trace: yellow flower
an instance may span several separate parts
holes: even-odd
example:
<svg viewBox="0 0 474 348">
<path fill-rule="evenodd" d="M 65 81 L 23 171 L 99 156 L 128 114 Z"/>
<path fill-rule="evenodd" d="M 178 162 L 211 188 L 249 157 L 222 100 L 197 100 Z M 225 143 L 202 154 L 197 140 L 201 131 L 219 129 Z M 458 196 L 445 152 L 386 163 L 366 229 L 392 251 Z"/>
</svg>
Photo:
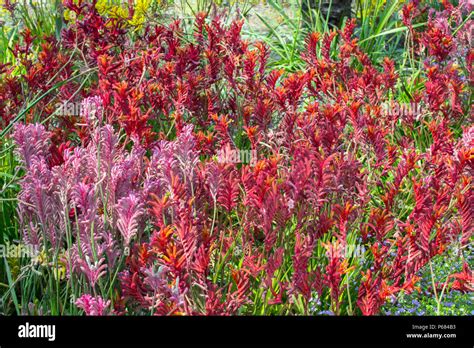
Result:
<svg viewBox="0 0 474 348">
<path fill-rule="evenodd" d="M 74 22 L 76 19 L 76 13 L 67 9 L 64 12 L 64 19 L 67 21 Z"/>
<path fill-rule="evenodd" d="M 53 269 L 53 274 L 55 279 L 63 280 L 65 278 L 66 272 L 66 268 L 63 262 L 58 262 L 57 266 L 54 268 Z"/>
<path fill-rule="evenodd" d="M 46 251 L 44 249 L 32 258 L 32 262 L 39 265 L 43 266 L 48 265 L 48 260 Z"/>
<path fill-rule="evenodd" d="M 7 258 L 7 262 L 9 266 L 10 270 L 13 280 L 16 280 L 20 272 L 21 267 L 19 258 Z"/>
<path fill-rule="evenodd" d="M 142 26 L 146 19 L 146 14 L 151 4 L 151 0 L 137 0 L 134 9 L 134 14 L 133 18 L 129 22 L 130 25 L 135 26 Z"/>
<path fill-rule="evenodd" d="M 119 5 L 114 5 L 112 1 L 110 0 L 99 0 L 96 4 L 96 8 L 100 15 L 105 16 L 107 16 L 111 18 L 119 18 L 124 19 L 128 18 L 128 9 Z"/>
</svg>

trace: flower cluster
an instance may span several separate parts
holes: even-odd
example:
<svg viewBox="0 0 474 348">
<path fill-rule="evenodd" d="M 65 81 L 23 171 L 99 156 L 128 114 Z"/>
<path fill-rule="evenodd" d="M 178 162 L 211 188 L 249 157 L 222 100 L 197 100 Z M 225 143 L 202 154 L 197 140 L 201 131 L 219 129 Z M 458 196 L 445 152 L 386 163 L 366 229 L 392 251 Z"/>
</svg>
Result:
<svg viewBox="0 0 474 348">
<path fill-rule="evenodd" d="M 68 94 L 76 83 L 69 80 L 76 68 L 60 52 L 81 50 L 81 62 L 98 73 L 80 95 L 81 113 L 73 117 L 51 118 L 53 99 L 45 98 L 35 106 L 36 117 L 47 119 L 46 125 L 17 123 L 12 134 L 24 170 L 18 207 L 24 242 L 45 251 L 52 262 L 59 253 L 67 271 L 66 284 L 82 284 L 75 304 L 87 314 L 223 315 L 228 314 L 310 314 L 317 305 L 321 313 L 377 315 L 386 301 L 401 293 L 419 291 L 420 271 L 452 244 L 468 245 L 473 232 L 472 192 L 474 129 L 471 123 L 469 85 L 472 81 L 472 49 L 467 48 L 465 35 L 455 35 L 454 23 L 459 23 L 469 4 L 462 2 L 456 7 L 450 4 L 438 15 L 430 13 L 426 31 L 409 30 L 425 63 L 419 88 L 410 98 L 419 105 L 416 115 L 401 116 L 384 107 L 395 95 L 400 79 L 393 61 L 372 62 L 354 38 L 355 21 L 349 21 L 342 30 L 310 34 L 303 57 L 306 69 L 291 73 L 267 68 L 270 50 L 261 42 L 249 43 L 241 38 L 242 21 L 224 26 L 219 17 L 209 19 L 198 13 L 191 38 L 175 22 L 169 26 L 146 25 L 140 40 L 130 41 L 120 19 L 106 21 L 91 5 L 64 1 L 76 19 L 63 31 L 60 43 L 45 42 L 39 63 L 32 65 L 25 56 L 33 40 L 25 33 L 25 47 L 17 47 L 17 54 L 24 57 L 29 89 L 41 92 L 57 79 L 68 79 L 59 96 L 70 99 L 80 97 Z M 20 106 L 17 96 L 20 80 L 10 79 L 1 85 L 0 106 L 3 115 L 12 115 Z M 472 273 L 466 261 L 462 272 L 451 275 L 450 289 L 472 292 Z M 253 153 L 252 163 L 217 160 L 222 152 Z M 403 20 L 410 24 L 422 11 L 416 1 L 403 8 Z M 364 251 L 362 255 L 339 252 L 350 248 Z M 61 72 L 45 82 L 60 65 Z M 457 64 L 464 57 L 468 67 Z"/>
</svg>

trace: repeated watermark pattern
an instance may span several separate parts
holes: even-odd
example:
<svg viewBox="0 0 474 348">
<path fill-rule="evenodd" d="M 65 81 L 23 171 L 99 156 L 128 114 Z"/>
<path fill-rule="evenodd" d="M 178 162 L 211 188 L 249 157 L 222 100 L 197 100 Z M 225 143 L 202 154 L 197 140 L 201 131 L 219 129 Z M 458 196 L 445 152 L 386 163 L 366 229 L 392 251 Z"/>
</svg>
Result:
<svg viewBox="0 0 474 348">
<path fill-rule="evenodd" d="M 228 148 L 223 148 L 217 151 L 217 159 L 218 163 L 241 163 L 246 164 L 255 165 L 257 161 L 257 150 L 241 150 L 237 149 L 237 150 L 233 149 L 226 147 Z"/>
<path fill-rule="evenodd" d="M 364 259 L 365 257 L 366 250 L 364 246 L 359 244 L 347 244 L 345 245 L 335 244 L 332 250 L 326 250 L 327 258 L 332 256 L 338 258 L 346 258 L 344 259 L 353 258 Z"/>
<path fill-rule="evenodd" d="M 98 108 L 98 104 L 90 102 L 89 103 L 83 102 L 71 102 L 66 101 L 55 104 L 55 113 L 60 116 L 76 116 L 92 114 L 97 112 Z"/>
<path fill-rule="evenodd" d="M 391 102 L 383 103 L 382 108 L 385 113 L 397 116 L 401 118 L 413 117 L 418 120 L 422 114 L 422 105 L 416 102 L 404 103 L 395 102 Z"/>
<path fill-rule="evenodd" d="M 33 258 L 37 257 L 39 253 L 39 249 L 31 245 L 21 244 L 13 244 L 7 241 L 6 240 L 5 244 L 0 244 L 0 258 Z"/>
</svg>

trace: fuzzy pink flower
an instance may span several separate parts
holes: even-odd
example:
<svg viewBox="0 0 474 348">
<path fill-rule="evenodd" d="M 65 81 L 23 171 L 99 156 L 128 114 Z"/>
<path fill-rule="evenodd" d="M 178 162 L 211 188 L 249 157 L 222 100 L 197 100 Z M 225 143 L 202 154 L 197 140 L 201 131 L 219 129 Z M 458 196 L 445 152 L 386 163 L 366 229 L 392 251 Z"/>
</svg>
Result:
<svg viewBox="0 0 474 348">
<path fill-rule="evenodd" d="M 138 229 L 138 225 L 140 218 L 143 213 L 143 206 L 138 196 L 132 193 L 130 195 L 119 200 L 117 207 L 118 220 L 117 223 L 118 228 L 124 239 L 126 247 L 130 244 L 131 239 L 137 234 Z"/>
<path fill-rule="evenodd" d="M 102 112 L 103 114 L 102 100 L 98 95 L 93 97 L 89 97 L 84 99 L 81 104 L 81 113 L 84 118 L 89 126 L 94 126 L 97 122 L 99 125 L 102 121 Z"/>
<path fill-rule="evenodd" d="M 14 129 L 13 138 L 17 147 L 16 152 L 20 159 L 27 169 L 31 168 L 33 158 L 39 158 L 44 157 L 48 154 L 48 150 L 50 145 L 50 134 L 41 124 L 27 125 L 16 123 Z"/>
<path fill-rule="evenodd" d="M 101 316 L 106 315 L 106 309 L 110 304 L 110 300 L 104 301 L 100 296 L 94 297 L 88 294 L 84 294 L 79 298 L 75 301 L 76 306 L 84 310 L 85 314 L 89 316 Z"/>
<path fill-rule="evenodd" d="M 86 254 L 84 259 L 76 258 L 76 263 L 82 273 L 85 274 L 92 287 L 95 287 L 100 278 L 106 274 L 107 264 L 105 264 L 105 258 L 102 258 L 96 262 L 91 262 L 88 256 Z"/>
</svg>

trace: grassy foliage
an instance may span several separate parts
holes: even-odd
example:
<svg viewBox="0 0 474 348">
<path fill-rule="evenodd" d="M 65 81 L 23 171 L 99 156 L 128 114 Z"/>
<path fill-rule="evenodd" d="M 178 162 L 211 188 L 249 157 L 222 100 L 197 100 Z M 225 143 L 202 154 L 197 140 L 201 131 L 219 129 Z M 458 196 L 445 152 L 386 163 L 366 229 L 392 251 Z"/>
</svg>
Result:
<svg viewBox="0 0 474 348">
<path fill-rule="evenodd" d="M 35 257 L 1 257 L 0 262 L 0 311 L 5 314 L 153 314 L 350 315 L 472 315 L 468 297 L 472 289 L 472 218 L 468 210 L 472 197 L 472 152 L 468 144 L 472 131 L 472 57 L 463 35 L 472 25 L 472 12 L 459 16 L 448 6 L 423 1 L 419 8 L 406 1 L 388 0 L 355 1 L 353 8 L 354 21 L 347 20 L 338 33 L 318 7 L 303 15 L 299 1 L 232 2 L 138 0 L 133 7 L 116 0 L 98 1 L 85 10 L 74 6 L 78 1 L 18 1 L 0 11 L 0 100 L 2 107 L 0 135 L 0 245 L 13 245 L 18 252 L 32 244 L 25 236 L 39 234 Z M 259 153 L 257 163 L 222 163 L 223 150 Z M 57 103 L 80 105 L 81 111 L 68 120 Z M 354 255 L 338 255 L 335 245 L 361 246 Z M 393 111 L 394 105 L 413 103 L 420 110 Z M 83 107 L 96 102 L 89 98 L 98 97 L 98 110 L 85 115 Z M 32 192 L 46 200 L 47 213 Z M 428 9 L 436 10 L 439 22 L 430 17 Z M 66 189 L 59 183 L 75 179 Z"/>
</svg>

